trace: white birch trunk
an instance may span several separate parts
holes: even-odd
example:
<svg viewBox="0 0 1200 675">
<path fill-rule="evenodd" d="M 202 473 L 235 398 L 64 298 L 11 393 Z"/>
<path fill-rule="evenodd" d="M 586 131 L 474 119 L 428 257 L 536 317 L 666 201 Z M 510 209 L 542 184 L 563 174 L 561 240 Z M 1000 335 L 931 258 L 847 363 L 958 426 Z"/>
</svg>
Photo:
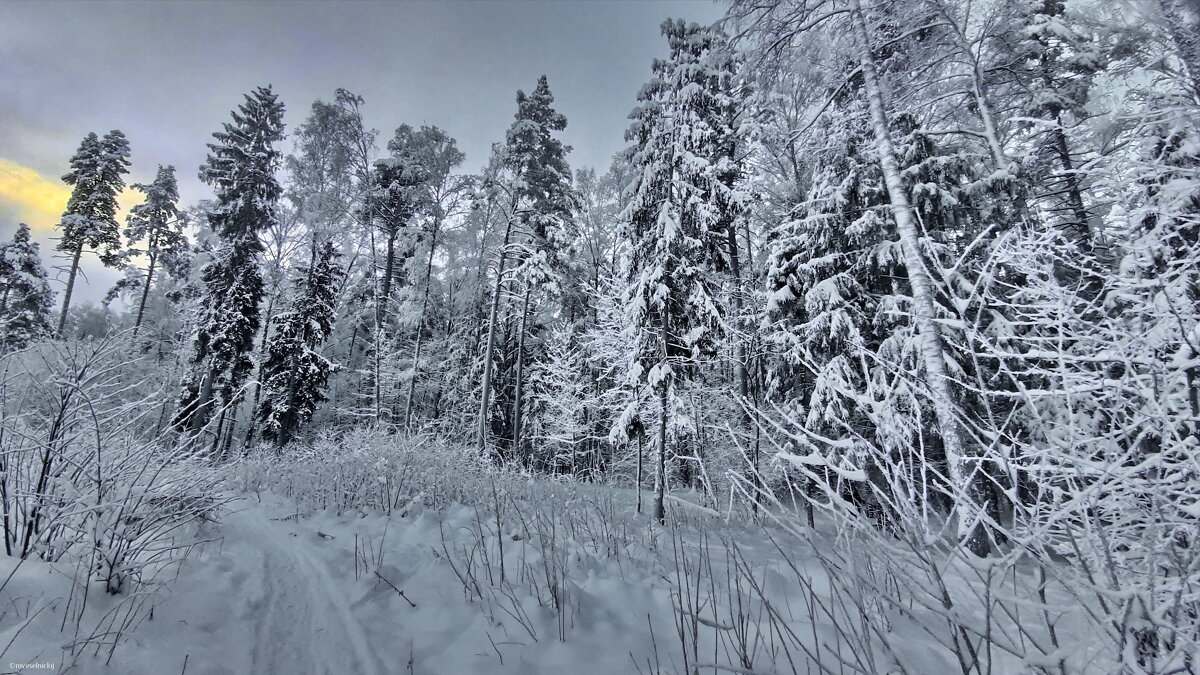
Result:
<svg viewBox="0 0 1200 675">
<path fill-rule="evenodd" d="M 960 540 L 977 554 L 986 553 L 986 540 L 981 537 L 981 528 L 976 526 L 979 508 L 974 502 L 970 485 L 975 471 L 964 471 L 964 445 L 956 414 L 950 378 L 947 373 L 945 350 L 936 319 L 933 284 L 922 259 L 916 218 L 903 185 L 896 153 L 890 137 L 890 127 L 860 0 L 851 0 L 853 28 L 858 44 L 860 62 L 877 151 L 902 247 L 905 268 L 911 286 L 914 303 L 914 318 L 918 332 L 920 354 L 946 456 L 949 475 L 955 495 Z M 972 528 L 964 533 L 963 528 Z"/>
</svg>

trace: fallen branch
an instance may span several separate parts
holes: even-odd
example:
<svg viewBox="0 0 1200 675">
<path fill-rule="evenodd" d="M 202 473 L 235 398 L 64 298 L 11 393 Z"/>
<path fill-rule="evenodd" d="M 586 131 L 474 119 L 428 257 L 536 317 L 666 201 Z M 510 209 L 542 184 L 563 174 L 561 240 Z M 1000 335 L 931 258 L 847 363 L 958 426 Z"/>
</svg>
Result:
<svg viewBox="0 0 1200 675">
<path fill-rule="evenodd" d="M 377 570 L 373 572 L 378 578 L 382 580 L 402 597 L 412 608 L 416 608 L 418 606 L 410 600 L 404 593 L 404 592 L 383 576 Z"/>
</svg>

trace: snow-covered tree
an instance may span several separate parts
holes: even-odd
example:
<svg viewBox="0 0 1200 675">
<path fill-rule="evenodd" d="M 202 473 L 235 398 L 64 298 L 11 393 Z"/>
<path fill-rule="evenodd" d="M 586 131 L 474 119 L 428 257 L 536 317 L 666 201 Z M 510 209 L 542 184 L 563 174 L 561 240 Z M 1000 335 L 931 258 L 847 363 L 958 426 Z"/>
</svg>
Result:
<svg viewBox="0 0 1200 675">
<path fill-rule="evenodd" d="M 360 169 L 368 164 L 363 154 L 369 150 L 359 144 L 364 140 L 358 108 L 362 99 L 339 89 L 333 102 L 313 101 L 309 115 L 293 134 L 294 150 L 285 160 L 287 179 L 283 201 L 280 206 L 281 217 L 261 237 L 266 248 L 264 258 L 265 306 L 258 344 L 265 346 L 277 309 L 286 303 L 285 294 L 293 261 L 322 242 L 333 241 L 354 260 L 370 260 L 358 254 L 368 247 L 361 224 L 355 216 L 360 187 L 357 183 Z M 262 392 L 256 376 L 248 386 L 254 391 L 244 444 L 252 445 L 258 429 L 258 418 L 252 413 L 259 408 Z M 352 291 L 348 285 L 338 286 L 338 304 L 345 304 L 350 293 L 361 290 L 361 277 L 355 275 L 359 287 Z M 260 373 L 266 355 L 261 348 L 257 355 L 257 368 Z M 365 276 L 371 272 L 364 270 L 358 273 Z M 358 318 L 365 313 L 360 307 Z"/>
<path fill-rule="evenodd" d="M 133 188 L 144 193 L 145 200 L 131 209 L 126 221 L 125 235 L 129 247 L 125 254 L 129 256 L 144 255 L 148 261 L 144 277 L 137 275 L 140 294 L 134 326 L 135 335 L 143 322 L 148 297 L 157 271 L 164 270 L 174 279 L 186 274 L 189 263 L 190 246 L 183 230 L 187 223 L 186 217 L 178 209 L 178 192 L 174 166 L 159 166 L 154 182 L 149 184 L 135 184 Z M 144 250 L 137 246 L 145 241 Z"/>
<path fill-rule="evenodd" d="M 652 78 L 639 95 L 640 105 L 630 116 L 635 120 L 626 137 L 634 143 L 630 157 L 633 168 L 630 203 L 625 212 L 628 252 L 623 264 L 628 285 L 625 294 L 629 330 L 636 333 L 637 350 L 629 357 L 628 378 L 645 384 L 657 394 L 659 410 L 656 437 L 658 470 L 654 517 L 663 521 L 668 433 L 677 387 L 687 382 L 700 359 L 716 349 L 726 311 L 720 300 L 720 275 L 727 263 L 729 211 L 738 203 L 724 175 L 728 168 L 724 145 L 728 141 L 726 121 L 720 113 L 728 104 L 721 82 L 727 74 L 712 66 L 724 47 L 721 32 L 680 21 L 667 21 L 661 26 L 671 52 L 667 59 L 654 61 Z"/>
<path fill-rule="evenodd" d="M 1096 73 L 1103 66 L 1100 45 L 1088 35 L 1068 12 L 1065 0 L 1006 0 L 998 9 L 1005 22 L 992 44 L 994 53 L 985 67 L 1000 81 L 994 84 L 1007 93 L 1010 101 L 1020 108 L 1013 115 L 1023 120 L 1014 131 L 1022 134 L 1029 150 L 1027 168 L 1039 185 L 1038 194 L 1048 221 L 1061 231 L 1065 239 L 1090 257 L 1103 244 L 1090 229 L 1091 217 L 1085 194 L 1086 174 L 1080 165 L 1079 150 L 1070 137 L 1071 128 L 1087 117 L 1086 105 Z M 1066 283 L 1082 282 L 1091 289 L 1087 295 L 1095 297 L 1099 280 L 1094 272 L 1081 273 L 1081 266 L 1060 266 L 1059 275 Z"/>
<path fill-rule="evenodd" d="M 26 223 L 20 223 L 11 241 L 0 245 L 0 345 L 6 350 L 19 349 L 38 339 L 50 335 L 53 294 L 48 284 L 46 271 L 42 263 L 38 244 L 31 241 L 31 229 Z"/>
<path fill-rule="evenodd" d="M 509 187 L 521 230 L 514 273 L 524 286 L 518 324 L 512 422 L 514 451 L 522 453 L 524 388 L 531 305 L 536 306 L 535 293 L 542 293 L 562 299 L 564 316 L 570 317 L 578 312 L 579 294 L 566 292 L 572 285 L 570 247 L 573 242 L 573 215 L 578 199 L 572 185 L 572 174 L 565 155 L 571 150 L 555 136 L 567 126 L 566 117 L 552 107 L 554 99 L 544 74 L 531 94 L 517 91 L 517 110 L 514 122 L 507 131 L 503 159 L 512 181 Z"/>
<path fill-rule="evenodd" d="M 588 452 L 595 447 L 590 441 L 589 415 L 594 417 L 593 400 L 584 353 L 580 347 L 574 323 L 559 322 L 550 330 L 546 342 L 546 356 L 530 370 L 530 415 L 533 431 L 531 440 L 535 442 L 541 460 L 535 463 L 553 472 L 568 472 L 574 475 L 583 475 L 585 467 L 589 473 L 598 468 L 598 458 Z"/>
<path fill-rule="evenodd" d="M 563 293 L 563 273 L 569 261 L 568 255 L 573 232 L 573 216 L 578 200 L 572 184 L 572 174 L 565 155 L 570 151 L 556 136 L 566 128 L 567 118 L 553 108 L 554 97 L 549 87 L 547 78 L 543 75 L 530 95 L 518 90 L 515 120 L 506 133 L 503 161 L 511 176 L 513 197 L 527 241 L 523 252 L 518 256 L 523 276 L 528 278 L 528 285 L 545 288 L 556 294 Z"/>
<path fill-rule="evenodd" d="M 277 221 L 281 188 L 275 176 L 282 157 L 275 145 L 283 138 L 283 105 L 269 87 L 253 90 L 232 114 L 233 120 L 213 135 L 218 141 L 209 145 L 210 153 L 199 177 L 214 187 L 218 202 L 208 214 L 208 224 L 218 240 L 211 260 L 202 268 L 203 295 L 192 357 L 193 372 L 185 384 L 175 424 L 196 433 L 205 427 L 218 407 L 235 401 L 253 365 L 250 355 L 259 326 L 263 283 L 259 267 L 263 246 L 258 235 Z"/>
<path fill-rule="evenodd" d="M 295 206 L 298 220 L 319 234 L 322 239 L 350 233 L 349 223 L 352 219 L 355 196 L 354 149 L 357 132 L 355 118 L 341 105 L 318 100 L 312 104 L 309 117 L 294 132 L 295 152 L 286 159 L 288 177 L 287 198 Z"/>
<path fill-rule="evenodd" d="M 263 435 L 268 440 L 282 446 L 293 438 L 299 429 L 311 419 L 319 404 L 327 400 L 325 392 L 330 375 L 339 368 L 320 352 L 334 325 L 336 294 L 343 272 L 337 261 L 338 255 L 332 243 L 326 242 L 313 251 L 313 260 L 310 265 L 300 268 L 294 284 L 292 305 L 290 310 L 279 315 L 273 321 L 275 327 L 265 347 L 267 356 L 262 368 L 262 395 L 257 414 L 263 426 Z"/>
<path fill-rule="evenodd" d="M 414 218 L 429 206 L 428 184 L 432 177 L 431 167 L 427 166 L 428 144 L 436 142 L 427 128 L 417 129 L 402 124 L 388 143 L 389 157 L 377 161 L 373 169 L 369 211 L 384 240 L 385 251 L 378 302 L 378 311 L 382 321 L 392 313 L 391 305 L 394 286 L 404 265 L 413 253 L 413 236 L 406 236 L 404 242 L 400 242 L 401 236 L 415 233 Z M 398 243 L 404 244 L 404 250 L 397 252 L 396 247 Z"/>
<path fill-rule="evenodd" d="M 423 247 L 424 271 L 415 274 L 414 289 L 420 300 L 410 303 L 413 317 L 404 322 L 414 324 L 413 352 L 409 374 L 403 421 L 406 428 L 412 423 L 421 369 L 422 351 L 424 347 L 434 283 L 434 262 L 444 238 L 444 227 L 448 218 L 456 215 L 466 193 L 474 181 L 470 177 L 452 174 L 453 170 L 463 162 L 465 155 L 458 149 L 456 140 L 437 127 L 422 127 L 421 132 L 426 138 L 420 149 L 421 160 L 429 172 L 429 178 L 425 184 L 425 211 L 421 226 L 415 237 L 415 246 L 419 250 Z"/>
<path fill-rule="evenodd" d="M 1200 6 L 1193 0 L 1157 0 L 1166 21 L 1168 28 L 1176 45 L 1178 56 L 1184 65 L 1191 83 L 1192 95 L 1200 102 Z"/>
<path fill-rule="evenodd" d="M 1113 531 L 1124 544 L 1112 546 L 1124 597 L 1137 597 L 1122 637 L 1131 647 L 1125 658 L 1148 672 L 1168 669 L 1167 664 L 1191 662 L 1200 632 L 1188 629 L 1200 612 L 1200 601 L 1193 592 L 1198 569 L 1193 555 L 1195 517 L 1190 513 L 1200 501 L 1200 273 L 1200 129 L 1182 120 L 1146 125 L 1125 214 L 1127 237 L 1121 272 L 1107 298 L 1113 317 L 1096 326 L 1089 316 L 1078 322 L 1084 339 L 1061 359 L 1071 366 L 1046 375 L 1064 389 L 1073 383 L 1088 396 L 1056 402 L 1062 412 L 1055 420 L 1096 429 L 1103 442 L 1064 453 L 1061 472 L 1068 473 L 1073 456 L 1108 462 L 1122 479 L 1101 491 L 1100 517 L 1114 521 Z M 1098 369 L 1084 360 L 1089 357 L 1108 365 L 1102 385 L 1095 376 Z M 1062 444 L 1061 433 L 1049 438 Z"/>
<path fill-rule="evenodd" d="M 556 135 L 566 128 L 567 118 L 552 107 L 554 99 L 545 76 L 541 76 L 533 93 L 517 92 L 517 111 L 504 143 L 495 146 L 484 184 L 490 218 L 503 219 L 496 267 L 487 322 L 487 342 L 484 349 L 483 380 L 476 434 L 478 448 L 484 449 L 493 422 L 491 404 L 496 387 L 495 366 L 497 347 L 496 340 L 505 284 L 519 280 L 521 303 L 517 315 L 515 362 L 512 379 L 512 416 L 499 424 L 511 429 L 513 450 L 522 453 L 523 409 L 531 315 L 535 324 L 541 323 L 535 315 L 543 299 L 559 299 L 562 315 L 576 314 L 577 295 L 563 290 L 571 287 L 571 257 L 567 254 L 574 237 L 573 213 L 578 204 L 566 155 L 570 150 Z"/>
<path fill-rule="evenodd" d="M 591 312 L 590 320 L 594 324 L 598 318 L 598 305 L 595 294 L 602 284 L 602 280 L 612 277 L 617 272 L 620 214 L 624 207 L 621 192 L 628 179 L 622 172 L 625 164 L 615 161 L 609 171 L 601 176 L 592 168 L 581 169 L 576 172 L 575 185 L 580 201 L 577 219 L 576 238 L 571 248 L 577 257 L 576 264 L 580 267 L 576 282 L 582 291 L 584 307 Z"/>
<path fill-rule="evenodd" d="M 976 504 L 969 491 L 980 465 L 967 456 L 969 450 L 959 416 L 959 400 L 955 393 L 954 368 L 940 321 L 939 300 L 942 280 L 931 273 L 928 261 L 929 243 L 903 173 L 901 149 L 897 149 L 896 136 L 906 116 L 896 114 L 889 96 L 906 94 L 889 76 L 902 71 L 905 54 L 898 46 L 903 40 L 922 36 L 923 8 L 905 0 L 893 0 L 868 6 L 860 0 L 821 2 L 793 11 L 787 3 L 735 3 L 735 9 L 754 19 L 765 44 L 789 43 L 825 24 L 824 43 L 837 57 L 856 66 L 847 81 L 866 113 L 864 124 L 873 143 L 869 147 L 880 172 L 880 181 L 895 234 L 888 248 L 906 275 L 911 300 L 901 308 L 911 315 L 914 330 L 912 345 L 920 369 L 921 391 L 926 392 L 946 460 L 947 482 L 956 492 L 957 521 L 961 524 L 963 541 L 974 552 L 983 553 L 987 547 Z M 828 97 L 832 103 L 846 88 L 838 85 Z"/>
<path fill-rule="evenodd" d="M 121 131 L 113 130 L 101 138 L 91 132 L 85 137 L 71 161 L 71 171 L 63 176 L 63 181 L 72 187 L 72 192 L 60 222 L 61 236 L 56 249 L 69 257 L 68 279 L 57 329 L 59 336 L 63 333 L 84 248 L 98 252 L 101 262 L 107 266 L 117 266 L 121 261 L 121 244 L 117 219 L 117 197 L 125 187 L 123 176 L 129 172 L 129 142 Z"/>
</svg>

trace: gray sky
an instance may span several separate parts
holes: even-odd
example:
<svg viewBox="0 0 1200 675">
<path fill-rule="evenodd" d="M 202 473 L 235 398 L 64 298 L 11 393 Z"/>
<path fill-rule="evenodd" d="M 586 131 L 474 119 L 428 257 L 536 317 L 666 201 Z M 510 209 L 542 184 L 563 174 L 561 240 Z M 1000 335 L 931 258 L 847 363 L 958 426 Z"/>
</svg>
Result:
<svg viewBox="0 0 1200 675">
<path fill-rule="evenodd" d="M 707 0 L 523 0 L 453 0 L 445 2 L 186 1 L 132 2 L 0 2 L 0 237 L 9 238 L 18 219 L 28 221 L 44 242 L 51 234 L 64 188 L 58 178 L 84 134 L 119 128 L 131 139 L 133 167 L 131 182 L 152 180 L 157 163 L 177 165 L 183 201 L 193 202 L 210 194 L 195 177 L 211 136 L 246 92 L 258 85 L 272 84 L 286 104 L 289 131 L 303 120 L 313 99 L 330 99 L 338 86 L 364 96 L 367 124 L 380 130 L 384 142 L 399 123 L 437 124 L 459 140 L 470 171 L 482 166 L 491 143 L 501 139 L 514 114 L 516 89 L 531 90 L 540 74 L 547 74 L 559 110 L 569 118 L 564 140 L 573 147 L 571 166 L 606 168 L 612 154 L 622 147 L 626 118 L 653 58 L 666 52 L 658 27 L 663 19 L 674 16 L 706 24 L 720 17 L 723 7 Z M 98 299 L 114 277 L 89 264 L 91 282 L 80 297 Z"/>
</svg>

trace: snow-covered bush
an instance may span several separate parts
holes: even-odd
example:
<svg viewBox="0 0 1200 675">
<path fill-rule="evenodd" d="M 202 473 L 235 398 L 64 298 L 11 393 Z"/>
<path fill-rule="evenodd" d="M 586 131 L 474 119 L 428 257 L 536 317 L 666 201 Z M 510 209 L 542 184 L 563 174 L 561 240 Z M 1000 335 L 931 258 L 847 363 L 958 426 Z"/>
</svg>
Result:
<svg viewBox="0 0 1200 675">
<path fill-rule="evenodd" d="M 190 540 L 183 530 L 200 519 L 208 518 L 220 503 L 217 472 L 192 458 L 186 448 L 174 448 L 157 430 L 162 390 L 144 374 L 153 367 L 147 358 L 130 358 L 124 340 L 112 338 L 103 340 L 47 342 L 4 356 L 0 395 L 0 431 L 4 442 L 0 457 L 0 496 L 4 513 L 3 527 L 5 554 L 23 558 L 32 557 L 47 561 L 84 560 L 111 594 L 127 590 L 130 582 L 141 583 L 182 555 Z"/>
<path fill-rule="evenodd" d="M 232 468 L 243 490 L 271 490 L 288 497 L 305 507 L 337 510 L 366 509 L 390 511 L 419 496 L 427 506 L 443 506 L 456 502 L 474 504 L 489 478 L 502 473 L 502 469 L 472 452 L 449 444 L 432 435 L 398 435 L 381 428 L 361 427 L 324 431 L 309 443 L 294 442 L 278 450 L 264 446 L 255 447 Z"/>
</svg>

